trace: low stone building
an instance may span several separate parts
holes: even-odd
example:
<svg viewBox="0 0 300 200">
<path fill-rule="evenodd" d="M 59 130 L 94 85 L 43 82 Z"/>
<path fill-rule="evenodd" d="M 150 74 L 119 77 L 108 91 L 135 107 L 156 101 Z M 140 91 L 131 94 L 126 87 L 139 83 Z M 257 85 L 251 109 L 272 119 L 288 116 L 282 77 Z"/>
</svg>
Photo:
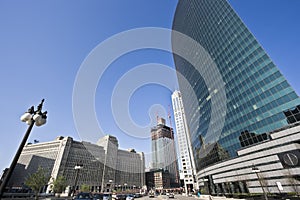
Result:
<svg viewBox="0 0 300 200">
<path fill-rule="evenodd" d="M 127 150 L 122 150 L 118 148 L 118 141 L 116 137 L 108 135 L 99 140 L 96 144 L 85 142 L 74 141 L 72 137 L 58 137 L 53 141 L 26 145 L 23 150 L 16 167 L 8 184 L 8 188 L 26 188 L 24 184 L 26 178 L 40 167 L 45 168 L 50 177 L 49 184 L 44 187 L 44 192 L 52 192 L 51 182 L 60 175 L 65 177 L 70 188 L 78 189 L 81 185 L 86 184 L 90 186 L 92 192 L 101 192 L 110 191 L 120 185 L 126 185 L 128 189 L 133 187 L 140 188 L 145 185 L 145 162 L 143 152 L 136 153 L 133 149 Z"/>
</svg>

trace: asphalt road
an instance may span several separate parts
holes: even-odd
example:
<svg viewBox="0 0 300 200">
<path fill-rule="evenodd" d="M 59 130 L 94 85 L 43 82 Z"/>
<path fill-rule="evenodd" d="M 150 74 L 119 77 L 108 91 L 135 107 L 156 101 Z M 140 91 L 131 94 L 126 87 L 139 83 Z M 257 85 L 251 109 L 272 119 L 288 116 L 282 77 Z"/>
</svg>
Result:
<svg viewBox="0 0 300 200">
<path fill-rule="evenodd" d="M 174 199 L 175 200 L 244 200 L 242 199 L 229 198 L 218 196 L 219 197 L 213 196 L 214 197 L 207 195 L 201 195 L 199 198 L 195 196 L 190 197 L 177 194 Z M 159 195 L 154 198 L 150 198 L 147 196 L 140 198 L 134 199 L 137 200 L 173 200 L 171 197 L 170 199 L 165 195 Z M 300 200 L 300 198 L 294 197 L 293 198 L 283 197 L 279 198 L 281 197 L 276 198 L 268 197 L 269 200 Z M 254 199 L 264 200 L 264 197 L 262 196 Z"/>
<path fill-rule="evenodd" d="M 208 195 L 201 195 L 200 198 L 194 196 L 190 197 L 178 194 L 175 194 L 174 200 L 220 200 L 224 199 L 223 200 L 227 199 L 229 200 L 229 199 L 233 200 L 233 198 L 217 197 L 213 197 L 210 199 Z M 164 195 L 159 195 L 157 196 L 153 197 L 155 198 L 150 198 L 147 196 L 140 198 L 134 199 L 137 200 L 173 200 L 173 198 L 169 198 L 168 196 Z"/>
<path fill-rule="evenodd" d="M 150 198 L 147 196 L 140 198 L 134 199 L 137 200 L 173 200 L 171 199 L 178 200 L 194 200 L 198 199 L 194 197 L 189 197 L 178 194 L 173 198 L 169 198 L 168 196 L 164 195 L 160 195 L 153 197 L 155 198 Z"/>
<path fill-rule="evenodd" d="M 153 197 L 155 198 L 150 198 L 147 196 L 139 198 L 137 198 L 134 200 L 238 200 L 238 199 L 231 198 L 221 197 L 211 197 L 208 195 L 201 195 L 201 197 L 199 198 L 194 196 L 190 197 L 185 196 L 178 194 L 176 194 L 174 199 L 173 198 L 169 198 L 165 195 L 160 195 Z M 38 198 L 41 200 L 72 200 L 72 198 L 68 197 L 64 197 L 58 198 L 53 197 L 49 198 Z M 34 200 L 34 198 L 3 198 L 3 200 Z M 299 200 L 299 198 L 278 198 L 275 200 L 284 200 L 288 199 L 293 200 Z M 270 198 L 268 199 L 270 200 L 274 200 L 276 199 Z M 263 196 L 260 200 L 264 200 Z M 240 200 L 242 200 L 243 199 L 239 199 Z"/>
</svg>

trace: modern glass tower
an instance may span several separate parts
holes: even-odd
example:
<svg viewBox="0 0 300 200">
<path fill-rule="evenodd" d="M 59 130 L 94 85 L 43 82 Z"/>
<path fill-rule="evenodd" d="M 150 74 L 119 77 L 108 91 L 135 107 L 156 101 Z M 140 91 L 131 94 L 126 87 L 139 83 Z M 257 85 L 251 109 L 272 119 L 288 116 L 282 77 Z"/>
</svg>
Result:
<svg viewBox="0 0 300 200">
<path fill-rule="evenodd" d="M 190 129 L 191 142 L 197 170 L 209 166 L 226 159 L 236 157 L 236 151 L 242 147 L 264 141 L 269 139 L 267 132 L 289 125 L 284 111 L 295 109 L 300 103 L 300 99 L 258 42 L 226 0 L 179 0 L 173 22 L 173 30 L 180 32 L 192 38 L 205 50 L 205 56 L 196 45 L 187 48 L 176 34 L 172 34 L 172 47 L 175 53 L 180 49 L 192 58 L 198 58 L 197 66 L 193 65 L 184 58 L 174 54 L 174 59 L 177 72 L 183 76 L 178 78 L 188 124 Z M 196 96 L 196 100 L 192 99 L 192 95 L 182 77 L 186 79 L 189 85 Z M 219 89 L 214 87 L 219 84 Z"/>
</svg>

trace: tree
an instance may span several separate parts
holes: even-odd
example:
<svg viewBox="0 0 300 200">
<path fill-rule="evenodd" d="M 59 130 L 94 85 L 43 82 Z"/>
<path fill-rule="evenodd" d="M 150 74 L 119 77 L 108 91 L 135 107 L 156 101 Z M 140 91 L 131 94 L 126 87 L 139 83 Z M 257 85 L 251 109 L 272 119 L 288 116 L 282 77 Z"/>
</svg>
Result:
<svg viewBox="0 0 300 200">
<path fill-rule="evenodd" d="M 298 182 L 296 178 L 295 177 L 297 176 L 295 176 L 291 173 L 289 169 L 287 169 L 287 173 L 286 174 L 287 180 L 290 185 L 293 189 L 297 196 L 299 196 L 299 193 L 298 186 L 297 186 L 299 182 Z"/>
<path fill-rule="evenodd" d="M 47 175 L 47 171 L 41 167 L 40 166 L 36 172 L 32 174 L 26 179 L 25 184 L 26 185 L 32 189 L 35 193 L 35 198 L 36 200 L 38 199 L 38 195 L 42 188 L 48 183 L 50 176 Z"/>
<path fill-rule="evenodd" d="M 269 183 L 267 179 L 265 178 L 263 174 L 260 173 L 259 175 L 257 174 L 259 181 L 261 185 L 261 187 L 265 188 L 267 193 L 270 193 L 269 186 L 268 188 Z"/>
<path fill-rule="evenodd" d="M 81 191 L 84 192 L 89 192 L 90 190 L 90 186 L 86 184 L 82 184 L 84 185 L 81 185 Z"/>
<path fill-rule="evenodd" d="M 67 182 L 64 176 L 58 176 L 53 182 L 53 192 L 56 193 L 63 193 L 61 192 L 65 191 L 65 189 L 67 186 Z"/>
</svg>

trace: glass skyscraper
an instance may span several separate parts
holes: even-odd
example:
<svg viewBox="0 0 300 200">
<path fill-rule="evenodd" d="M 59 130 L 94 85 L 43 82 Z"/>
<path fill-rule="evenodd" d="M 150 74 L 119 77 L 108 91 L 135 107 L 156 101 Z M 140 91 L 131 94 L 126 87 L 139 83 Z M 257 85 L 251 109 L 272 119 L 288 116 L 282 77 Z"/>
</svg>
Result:
<svg viewBox="0 0 300 200">
<path fill-rule="evenodd" d="M 289 125 L 284 111 L 295 109 L 300 103 L 300 99 L 258 42 L 226 0 L 179 0 L 173 22 L 173 30 L 180 32 L 190 37 L 203 47 L 209 57 L 214 63 L 216 68 L 209 68 L 217 73 L 207 74 L 213 83 L 215 74 L 221 75 L 225 98 L 215 98 L 220 91 L 209 87 L 200 72 L 207 69 L 194 66 L 185 59 L 174 53 L 174 59 L 177 72 L 185 77 L 196 96 L 196 100 L 189 100 L 192 96 L 182 79 L 178 76 L 179 84 L 183 99 L 187 120 L 190 130 L 191 142 L 197 170 L 224 160 L 236 157 L 236 151 L 245 146 L 261 142 L 269 139 L 267 133 L 274 130 Z M 198 51 L 192 47 L 186 50 L 190 56 L 199 57 L 199 64 L 205 67 L 207 60 L 201 58 Z M 180 39 L 173 33 L 172 40 L 173 49 L 180 48 L 187 48 L 183 45 L 178 45 Z M 208 130 L 211 125 L 212 134 L 208 136 Z M 213 110 L 213 106 L 218 107 Z"/>
</svg>

